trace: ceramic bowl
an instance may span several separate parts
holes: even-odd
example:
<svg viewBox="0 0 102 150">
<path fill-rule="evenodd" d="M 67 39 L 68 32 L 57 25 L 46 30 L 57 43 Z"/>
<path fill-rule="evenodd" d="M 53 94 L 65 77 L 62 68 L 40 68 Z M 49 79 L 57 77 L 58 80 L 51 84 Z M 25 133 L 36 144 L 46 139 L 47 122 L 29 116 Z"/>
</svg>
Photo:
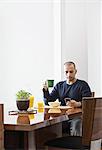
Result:
<svg viewBox="0 0 102 150">
<path fill-rule="evenodd" d="M 60 106 L 61 102 L 48 102 L 49 105 L 53 107 L 57 107 Z"/>
</svg>

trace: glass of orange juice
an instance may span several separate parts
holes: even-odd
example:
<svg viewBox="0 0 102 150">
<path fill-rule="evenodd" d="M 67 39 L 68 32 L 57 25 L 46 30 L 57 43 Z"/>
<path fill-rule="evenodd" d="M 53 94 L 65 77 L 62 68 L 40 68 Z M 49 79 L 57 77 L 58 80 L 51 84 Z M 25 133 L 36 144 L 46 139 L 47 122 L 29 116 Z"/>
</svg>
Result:
<svg viewBox="0 0 102 150">
<path fill-rule="evenodd" d="M 34 104 L 34 96 L 32 95 L 31 94 L 30 99 L 29 108 L 32 108 Z"/>
<path fill-rule="evenodd" d="M 29 119 L 34 119 L 34 114 L 29 114 Z"/>
<path fill-rule="evenodd" d="M 44 112 L 44 102 L 43 101 L 39 101 L 38 104 L 38 112 Z"/>
</svg>

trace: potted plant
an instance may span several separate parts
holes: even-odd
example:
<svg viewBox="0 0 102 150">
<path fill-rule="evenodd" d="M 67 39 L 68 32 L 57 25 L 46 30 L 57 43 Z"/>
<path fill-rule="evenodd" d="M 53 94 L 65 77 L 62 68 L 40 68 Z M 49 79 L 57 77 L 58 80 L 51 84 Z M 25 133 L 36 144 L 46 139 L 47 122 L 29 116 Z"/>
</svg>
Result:
<svg viewBox="0 0 102 150">
<path fill-rule="evenodd" d="M 21 90 L 17 92 L 16 95 L 16 102 L 18 110 L 22 110 L 20 111 L 24 110 L 27 110 L 29 107 L 29 101 L 31 100 L 29 100 L 31 93 L 28 92 L 24 90 Z"/>
<path fill-rule="evenodd" d="M 30 122 L 29 115 L 27 114 L 18 114 L 17 123 L 20 124 L 30 124 Z"/>
</svg>

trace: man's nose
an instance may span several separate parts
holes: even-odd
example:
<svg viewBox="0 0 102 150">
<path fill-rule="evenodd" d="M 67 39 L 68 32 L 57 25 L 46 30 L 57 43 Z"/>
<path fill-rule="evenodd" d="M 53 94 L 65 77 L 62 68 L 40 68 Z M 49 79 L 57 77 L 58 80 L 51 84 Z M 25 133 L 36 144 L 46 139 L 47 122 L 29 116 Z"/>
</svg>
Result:
<svg viewBox="0 0 102 150">
<path fill-rule="evenodd" d="M 68 77 L 70 77 L 70 73 L 68 71 L 67 76 Z"/>
<path fill-rule="evenodd" d="M 70 74 L 68 72 L 66 76 L 67 76 L 68 79 L 70 76 Z"/>
</svg>

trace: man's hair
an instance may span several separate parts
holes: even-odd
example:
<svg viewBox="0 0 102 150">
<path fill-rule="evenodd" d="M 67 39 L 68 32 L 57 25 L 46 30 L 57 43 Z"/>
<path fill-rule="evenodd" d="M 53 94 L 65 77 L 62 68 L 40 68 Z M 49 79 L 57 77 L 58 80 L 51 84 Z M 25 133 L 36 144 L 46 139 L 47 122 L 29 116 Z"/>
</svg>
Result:
<svg viewBox="0 0 102 150">
<path fill-rule="evenodd" d="M 76 67 L 76 66 L 74 62 L 70 61 L 66 62 L 65 61 L 64 65 L 71 65 L 71 63 L 74 67 L 75 69 Z"/>
</svg>

